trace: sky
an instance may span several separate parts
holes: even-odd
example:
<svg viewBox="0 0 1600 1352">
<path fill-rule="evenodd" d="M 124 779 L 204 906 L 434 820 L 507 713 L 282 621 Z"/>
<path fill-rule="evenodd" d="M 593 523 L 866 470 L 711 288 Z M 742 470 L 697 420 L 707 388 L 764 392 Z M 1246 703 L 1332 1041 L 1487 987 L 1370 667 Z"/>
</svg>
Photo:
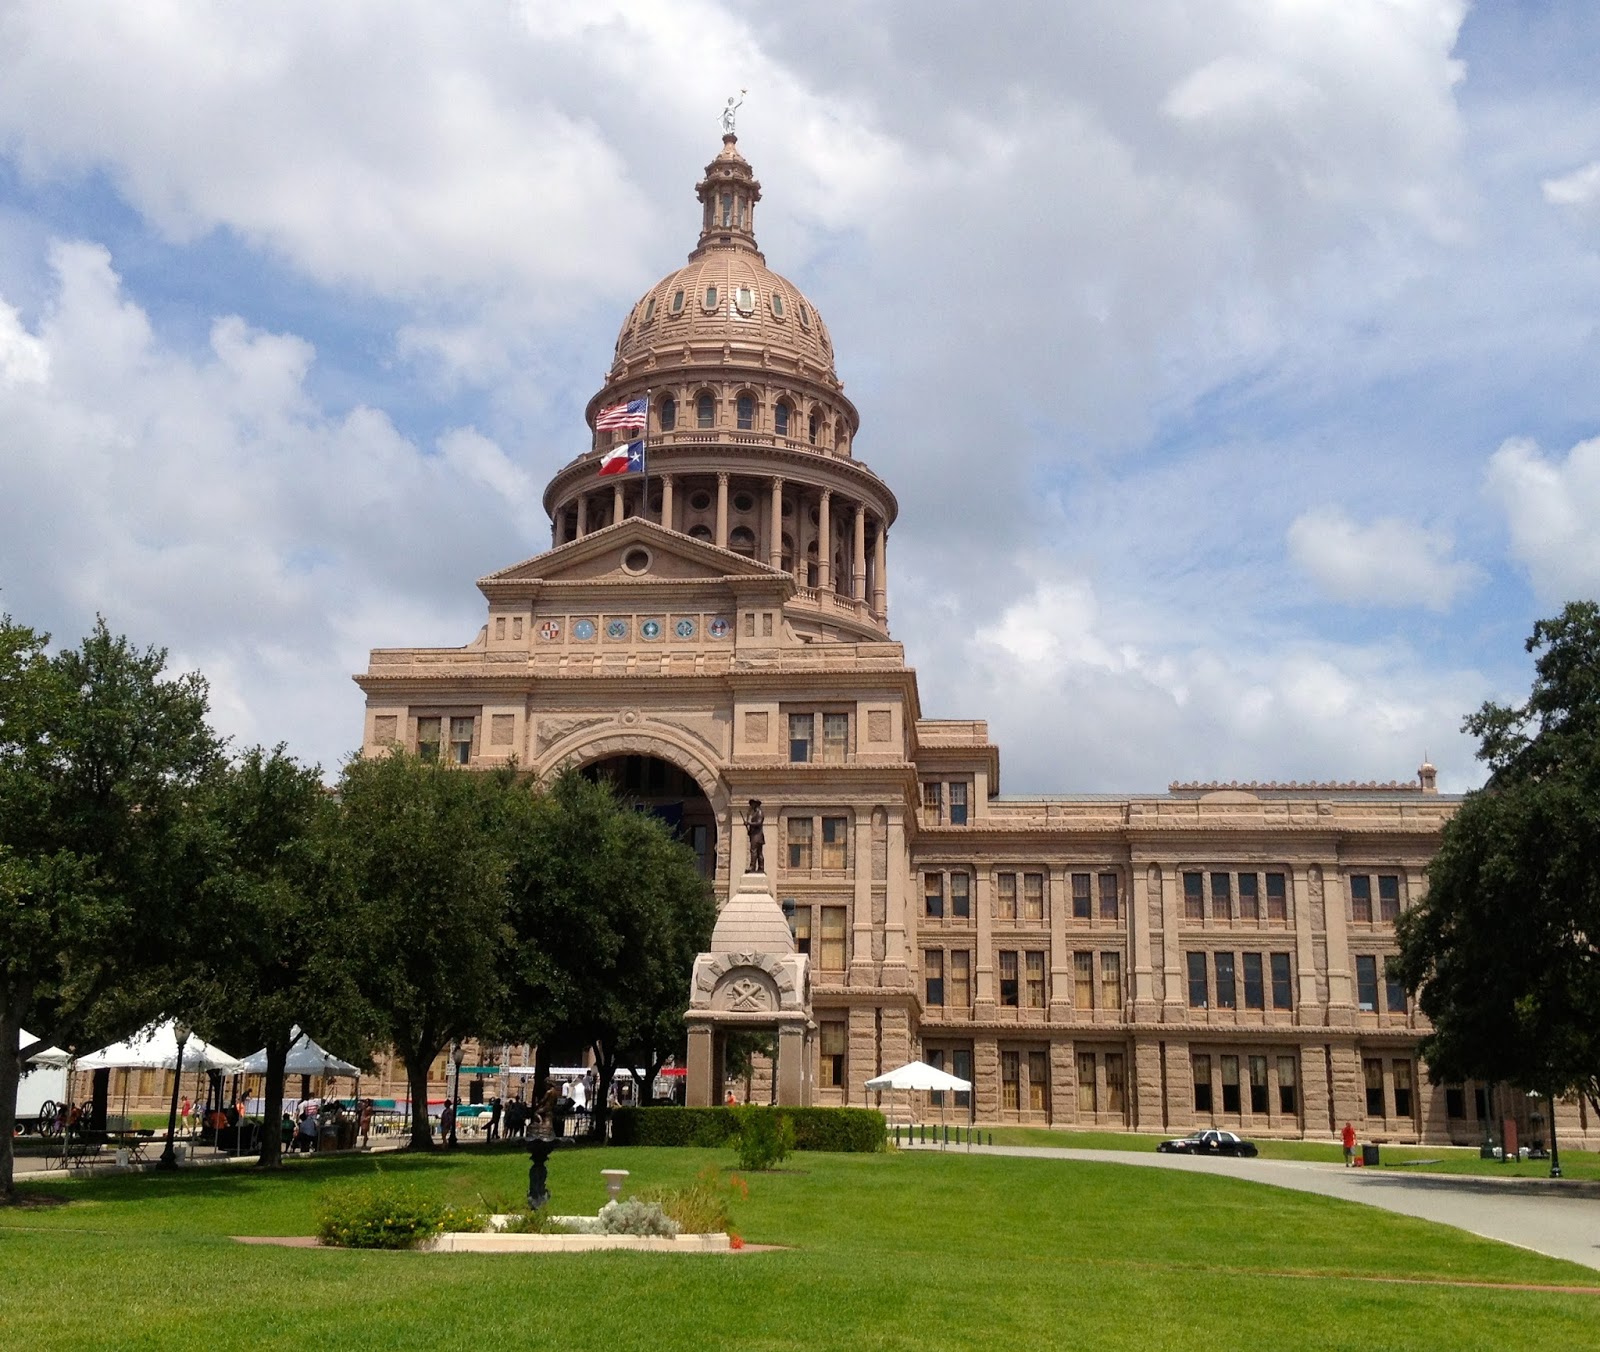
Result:
<svg viewBox="0 0 1600 1352">
<path fill-rule="evenodd" d="M 332 774 L 361 740 L 360 672 L 372 647 L 469 643 L 484 620 L 476 579 L 548 546 L 542 485 L 588 443 L 582 419 L 631 304 L 695 245 L 695 181 L 719 147 L 719 111 L 740 89 L 739 142 L 765 189 L 755 225 L 769 264 L 808 294 L 830 323 L 839 373 L 863 420 L 854 450 L 900 498 L 890 551 L 890 626 L 919 675 L 924 716 L 988 719 L 1005 793 L 1158 792 L 1173 781 L 1410 780 L 1426 754 L 1451 792 L 1482 782 L 1464 714 L 1527 694 L 1532 623 L 1600 590 L 1600 99 L 1600 8 L 1579 0 L 1093 0 L 985 5 L 947 0 L 613 3 L 276 0 L 268 6 L 150 0 L 131 5 L 0 0 L 0 609 L 70 645 L 96 618 L 209 678 L 215 725 L 239 745 L 280 743 Z"/>
</svg>

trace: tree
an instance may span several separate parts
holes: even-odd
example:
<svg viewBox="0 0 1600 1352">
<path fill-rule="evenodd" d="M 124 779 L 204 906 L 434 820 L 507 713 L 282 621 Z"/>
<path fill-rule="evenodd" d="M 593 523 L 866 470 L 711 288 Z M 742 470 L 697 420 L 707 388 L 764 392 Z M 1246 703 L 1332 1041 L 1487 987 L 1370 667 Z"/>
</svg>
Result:
<svg viewBox="0 0 1600 1352">
<path fill-rule="evenodd" d="M 281 1160 L 281 1135 L 275 1128 L 283 1109 L 286 1061 L 297 1024 L 348 1056 L 364 1058 L 377 1017 L 360 993 L 355 953 L 348 940 L 350 893 L 327 885 L 327 859 L 338 810 L 322 783 L 318 767 L 300 765 L 280 747 L 250 749 L 214 777 L 209 798 L 210 817 L 217 836 L 217 868 L 208 886 L 203 928 L 206 960 L 194 975 L 191 1008 L 206 1010 L 208 1026 L 235 1046 L 264 1045 L 267 1053 L 260 1166 L 275 1167 Z"/>
<path fill-rule="evenodd" d="M 1392 965 L 1434 1026 L 1419 1047 L 1435 1083 L 1473 1078 L 1516 1085 L 1552 1097 L 1581 1090 L 1600 1111 L 1600 826 L 1600 606 L 1582 601 L 1537 624 L 1525 647 L 1537 656 L 1530 699 L 1516 707 L 1487 703 L 1463 724 L 1480 742 L 1479 755 L 1491 772 L 1484 788 L 1469 795 L 1444 832 L 1440 850 L 1429 867 L 1429 895 L 1398 922 L 1401 952 Z"/>
<path fill-rule="evenodd" d="M 92 1034 L 125 1033 L 161 1009 L 165 981 L 193 952 L 194 924 L 209 863 L 197 802 L 221 749 L 207 722 L 206 684 L 198 674 L 166 676 L 164 650 L 138 650 L 100 621 L 79 647 L 47 657 L 48 637 L 0 615 L 0 1134 L 0 1198 L 14 1196 L 12 1148 L 18 1074 L 27 1056 L 49 1042 L 71 1047 Z M 25 1023 L 38 1040 L 21 1048 L 17 1031 Z"/>
<path fill-rule="evenodd" d="M 384 1032 L 405 1063 L 412 1104 L 411 1149 L 432 1149 L 426 1106 L 430 1063 L 453 1041 L 477 1034 L 498 1023 L 504 990 L 503 969 L 510 936 L 506 921 L 506 868 L 501 805 L 507 790 L 504 777 L 464 772 L 396 750 L 386 756 L 351 761 L 341 780 L 331 879 L 341 913 L 349 916 L 347 936 L 366 1000 L 383 1013 Z"/>
<path fill-rule="evenodd" d="M 646 1086 L 684 1039 L 683 1019 L 695 955 L 707 946 L 715 917 L 715 904 L 688 848 L 674 839 L 663 822 L 620 803 L 610 787 L 569 770 L 558 776 L 543 795 L 526 798 L 521 819 L 511 831 L 510 918 L 516 937 L 512 1006 L 525 1015 L 517 1031 L 530 1041 L 579 1043 L 593 1049 L 601 1085 L 596 1097 L 596 1127 L 603 1131 L 607 1091 L 618 1064 L 642 1065 Z"/>
</svg>

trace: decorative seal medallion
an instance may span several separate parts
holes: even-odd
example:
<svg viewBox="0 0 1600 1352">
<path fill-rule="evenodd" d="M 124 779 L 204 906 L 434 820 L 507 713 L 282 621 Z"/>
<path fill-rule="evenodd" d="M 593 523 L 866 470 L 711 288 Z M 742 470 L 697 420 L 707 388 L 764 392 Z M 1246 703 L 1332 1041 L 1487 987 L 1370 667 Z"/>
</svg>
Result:
<svg viewBox="0 0 1600 1352">
<path fill-rule="evenodd" d="M 725 617 L 716 617 L 711 620 L 708 627 L 708 632 L 711 638 L 720 640 L 728 637 L 731 632 L 730 622 Z"/>
<path fill-rule="evenodd" d="M 677 621 L 675 627 L 675 633 L 679 639 L 691 639 L 695 636 L 696 624 L 694 620 L 689 618 L 684 618 Z"/>
<path fill-rule="evenodd" d="M 626 620 L 614 619 L 608 622 L 606 628 L 606 637 L 611 640 L 625 640 L 629 633 L 629 625 Z"/>
<path fill-rule="evenodd" d="M 646 640 L 656 640 L 660 638 L 662 633 L 662 626 L 660 622 L 654 619 L 647 619 L 641 623 L 640 630 L 641 637 Z"/>
<path fill-rule="evenodd" d="M 554 620 L 544 620 L 538 627 L 538 631 L 542 639 L 546 641 L 554 641 L 558 639 L 561 633 L 561 624 Z"/>
<path fill-rule="evenodd" d="M 594 621 L 587 619 L 581 619 L 574 622 L 572 632 L 574 639 L 580 641 L 589 641 L 595 638 L 597 630 Z"/>
</svg>

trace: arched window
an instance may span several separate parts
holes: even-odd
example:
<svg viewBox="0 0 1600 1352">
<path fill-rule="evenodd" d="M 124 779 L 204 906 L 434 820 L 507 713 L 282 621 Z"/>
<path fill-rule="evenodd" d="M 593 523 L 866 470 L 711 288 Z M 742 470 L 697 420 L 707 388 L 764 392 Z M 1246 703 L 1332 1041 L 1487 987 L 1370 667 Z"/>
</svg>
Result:
<svg viewBox="0 0 1600 1352">
<path fill-rule="evenodd" d="M 781 550 L 782 568 L 788 572 L 794 572 L 794 540 L 790 534 L 784 533 L 781 537 Z"/>
<path fill-rule="evenodd" d="M 737 399 L 736 406 L 737 426 L 739 430 L 752 430 L 754 426 L 755 402 L 749 394 L 740 394 Z"/>
<path fill-rule="evenodd" d="M 806 555 L 804 586 L 816 587 L 819 573 L 817 558 L 817 545 L 814 541 L 807 546 Z"/>
<path fill-rule="evenodd" d="M 723 194 L 721 198 L 721 224 L 725 229 L 732 225 L 732 213 L 733 199 L 731 194 Z"/>
<path fill-rule="evenodd" d="M 714 401 L 711 393 L 701 393 L 696 399 L 696 412 L 697 426 L 702 429 L 712 428 L 714 424 Z"/>
<path fill-rule="evenodd" d="M 697 524 L 690 529 L 689 533 L 692 538 L 703 541 L 710 542 L 713 538 L 711 529 L 707 526 L 703 524 Z"/>
<path fill-rule="evenodd" d="M 789 436 L 790 416 L 791 411 L 787 402 L 780 400 L 776 405 L 774 411 L 774 427 L 776 435 L 785 437 Z"/>
<path fill-rule="evenodd" d="M 659 426 L 662 431 L 673 431 L 676 426 L 676 402 L 674 396 L 666 395 L 661 398 L 658 404 L 658 416 Z"/>
<path fill-rule="evenodd" d="M 816 444 L 818 436 L 819 426 L 819 419 L 817 414 L 813 413 L 809 416 L 808 425 L 808 440 L 810 444 Z"/>
<path fill-rule="evenodd" d="M 734 552 L 749 558 L 755 558 L 756 540 L 754 532 L 748 527 L 740 526 L 732 530 L 729 537 L 729 548 Z"/>
</svg>

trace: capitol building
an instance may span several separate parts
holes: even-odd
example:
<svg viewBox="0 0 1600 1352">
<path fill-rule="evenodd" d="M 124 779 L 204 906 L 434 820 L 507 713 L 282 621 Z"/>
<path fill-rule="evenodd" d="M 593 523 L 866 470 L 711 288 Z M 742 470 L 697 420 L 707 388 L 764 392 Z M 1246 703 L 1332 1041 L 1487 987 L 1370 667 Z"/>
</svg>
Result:
<svg viewBox="0 0 1600 1352">
<path fill-rule="evenodd" d="M 628 800 L 655 809 L 681 832 L 724 905 L 750 883 L 746 804 L 761 799 L 766 820 L 763 886 L 781 907 L 809 976 L 803 1095 L 816 1104 L 872 1105 L 865 1081 L 917 1057 L 974 1082 L 950 1114 L 977 1122 L 1174 1133 L 1212 1125 L 1259 1137 L 1328 1137 L 1350 1120 L 1365 1140 L 1477 1143 L 1491 1111 L 1482 1086 L 1431 1086 L 1416 1049 L 1426 1021 L 1385 970 L 1398 914 L 1424 893 L 1426 868 L 1455 805 L 1424 764 L 1413 782 L 1373 784 L 1172 784 L 1165 792 L 1008 797 L 983 718 L 929 716 L 891 622 L 895 493 L 868 465 L 873 437 L 845 392 L 825 318 L 798 287 L 768 267 L 754 231 L 761 187 L 730 131 L 697 186 L 700 232 L 686 263 L 651 287 L 623 317 L 608 377 L 588 405 L 589 448 L 554 473 L 543 496 L 552 528 L 550 549 L 480 579 L 486 623 L 465 648 L 377 648 L 364 674 L 366 754 L 397 744 L 470 767 L 516 762 L 542 776 L 572 764 L 611 776 Z M 1576 1105 L 1564 1140 L 1587 1134 Z"/>
</svg>

